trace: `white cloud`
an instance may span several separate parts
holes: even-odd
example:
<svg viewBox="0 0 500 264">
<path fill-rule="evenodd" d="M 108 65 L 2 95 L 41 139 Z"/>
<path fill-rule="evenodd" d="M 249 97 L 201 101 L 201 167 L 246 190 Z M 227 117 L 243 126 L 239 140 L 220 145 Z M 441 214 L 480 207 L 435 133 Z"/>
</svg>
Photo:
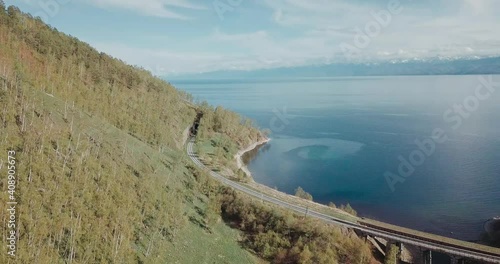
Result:
<svg viewBox="0 0 500 264">
<path fill-rule="evenodd" d="M 88 3 L 101 8 L 115 8 L 131 10 L 147 16 L 153 16 L 166 18 L 179 19 L 190 19 L 191 17 L 181 14 L 178 12 L 172 11 L 172 7 L 176 8 L 193 9 L 205 9 L 205 7 L 197 4 L 194 4 L 187 0 L 91 0 L 82 2 Z"/>
<path fill-rule="evenodd" d="M 276 37 L 266 31 L 259 31 L 247 33 L 228 34 L 216 29 L 215 33 L 207 40 L 222 46 L 231 46 L 235 45 L 244 50 L 241 55 L 250 58 L 255 58 L 256 63 L 262 63 L 263 68 L 271 66 L 277 67 L 282 66 L 290 66 L 306 64 L 310 62 L 319 61 L 334 56 L 335 51 L 331 46 L 327 44 L 322 36 L 312 35 L 290 39 Z"/>
<path fill-rule="evenodd" d="M 464 0 L 462 8 L 464 12 L 471 12 L 472 14 L 479 15 L 483 14 L 488 13 L 494 10 L 492 7 L 495 3 L 491 0 Z M 498 12 L 498 8 L 496 11 Z"/>
<path fill-rule="evenodd" d="M 498 47 L 494 48 L 491 44 L 500 42 L 500 17 L 496 16 L 500 8 L 500 1 L 488 0 L 437 0 L 440 8 L 427 4 L 417 4 L 408 0 L 400 0 L 403 11 L 399 14 L 392 16 L 392 20 L 387 28 L 383 28 L 379 35 L 372 38 L 369 46 L 361 50 L 361 55 L 356 59 L 363 60 L 425 57 L 440 56 L 493 55 L 500 54 Z M 339 44 L 344 43 L 353 44 L 357 27 L 363 31 L 368 22 L 374 21 L 372 13 L 387 9 L 388 0 L 361 4 L 357 2 L 338 0 L 317 0 L 313 1 L 293 0 L 264 0 L 264 5 L 275 11 L 271 18 L 277 24 L 285 28 L 301 30 L 302 34 L 294 39 L 284 42 L 285 47 L 290 43 L 300 43 L 319 54 L 323 51 L 324 57 L 330 57 L 334 60 L 341 60 L 346 58 L 339 57 Z M 314 54 L 310 50 L 304 56 Z"/>
<path fill-rule="evenodd" d="M 343 0 L 247 0 L 244 5 L 234 7 L 234 16 L 230 16 L 224 21 L 211 25 L 215 13 L 210 1 L 205 3 L 206 7 L 193 0 L 74 0 L 101 8 L 130 10 L 144 15 L 180 19 L 190 19 L 193 15 L 193 10 L 206 9 L 198 14 L 199 20 L 176 24 L 175 30 L 183 33 L 158 36 L 154 43 L 148 42 L 143 35 L 134 45 L 150 48 L 135 48 L 131 46 L 110 44 L 97 46 L 104 50 L 131 63 L 151 68 L 155 71 L 176 72 L 193 72 L 229 69 L 252 69 L 322 63 L 343 62 L 349 59 L 340 50 L 340 43 L 353 43 L 356 28 L 364 29 L 366 24 L 374 20 L 372 13 L 386 9 L 390 0 L 355 1 Z M 394 15 L 388 27 L 383 29 L 360 54 L 356 61 L 404 59 L 444 56 L 448 57 L 500 55 L 500 18 L 497 14 L 500 9 L 500 0 L 428 0 L 422 1 L 400 0 L 403 10 L 400 14 Z M 18 1 L 33 2 L 37 0 L 15 0 Z"/>
<path fill-rule="evenodd" d="M 381 1 L 378 5 L 358 4 L 342 0 L 318 0 L 314 1 L 296 0 L 263 0 L 260 5 L 271 10 L 269 19 L 282 29 L 292 31 L 291 35 L 283 36 L 279 30 L 265 27 L 251 31 L 231 30 L 226 32 L 218 28 L 208 36 L 200 36 L 197 41 L 204 44 L 196 48 L 183 49 L 175 51 L 161 49 L 147 50 L 115 45 L 108 46 L 103 50 L 139 65 L 146 65 L 154 71 L 169 74 L 181 72 L 198 72 L 233 69 L 251 70 L 255 69 L 325 63 L 345 62 L 348 58 L 340 51 L 340 43 L 352 43 L 355 36 L 354 28 L 363 28 L 366 24 L 374 19 L 371 14 L 386 8 L 386 4 Z M 444 8 L 449 7 L 449 11 L 440 13 L 425 6 L 412 6 L 405 0 L 401 0 L 404 9 L 401 14 L 393 16 L 392 21 L 370 44 L 355 60 L 359 61 L 405 59 L 436 57 L 478 56 L 499 55 L 500 28 L 490 26 L 497 25 L 500 21 L 491 10 L 497 8 L 491 0 L 463 0 L 459 1 L 443 0 Z M 209 48 L 216 47 L 231 47 L 227 50 L 222 49 L 214 50 Z"/>
<path fill-rule="evenodd" d="M 276 22 L 285 26 L 312 26 L 317 27 L 334 25 L 340 23 L 347 23 L 356 17 L 363 17 L 362 14 L 370 15 L 369 14 L 370 9 L 365 6 L 356 5 L 346 1 L 332 0 L 317 0 L 313 1 L 293 0 L 263 0 L 263 5 L 275 10 L 273 17 Z M 356 16 L 351 15 L 356 12 Z"/>
<path fill-rule="evenodd" d="M 141 40 L 129 45 L 125 42 L 100 40 L 100 43 L 91 43 L 101 50 L 134 64 L 143 66 L 158 74 L 165 74 L 234 69 L 250 70 L 264 68 L 342 62 L 348 60 L 340 49 L 340 43 L 352 43 L 355 36 L 355 28 L 363 29 L 367 23 L 374 20 L 371 13 L 385 9 L 390 0 L 369 1 L 329 0 L 257 0 L 245 2 L 231 18 L 212 26 L 205 19 L 215 12 L 211 8 L 211 2 L 205 2 L 206 7 L 193 0 L 74 0 L 101 8 L 129 10 L 143 15 L 179 19 L 190 19 L 194 10 L 202 10 L 199 20 L 176 24 L 179 34 L 161 35 L 154 41 L 148 42 L 148 38 L 134 32 Z M 497 14 L 500 9 L 500 0 L 430 0 L 419 2 L 407 0 L 400 0 L 404 10 L 398 15 L 393 15 L 391 24 L 371 41 L 356 60 L 361 61 L 421 58 L 440 56 L 452 57 L 459 56 L 484 56 L 500 54 L 500 18 Z M 37 0 L 21 0 L 25 2 L 32 2 Z M 244 18 L 241 14 L 247 14 L 249 18 Z"/>
<path fill-rule="evenodd" d="M 237 69 L 241 70 L 248 69 L 256 69 L 262 67 L 261 62 L 250 56 L 240 55 L 224 55 L 212 52 L 191 51 L 187 52 L 177 51 L 173 51 L 165 49 L 151 49 L 131 47 L 120 43 L 93 43 L 98 50 L 124 60 L 133 65 L 138 65 L 152 72 L 153 74 L 161 76 L 171 76 L 180 73 L 188 73 L 203 72 L 230 69 Z"/>
</svg>

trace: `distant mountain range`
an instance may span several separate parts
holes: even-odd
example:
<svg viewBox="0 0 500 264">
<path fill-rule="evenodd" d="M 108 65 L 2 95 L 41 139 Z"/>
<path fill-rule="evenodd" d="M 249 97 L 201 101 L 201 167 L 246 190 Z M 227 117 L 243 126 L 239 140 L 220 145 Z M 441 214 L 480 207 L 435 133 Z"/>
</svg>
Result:
<svg viewBox="0 0 500 264">
<path fill-rule="evenodd" d="M 353 63 L 343 63 L 280 68 L 256 70 L 250 71 L 220 71 L 176 76 L 168 78 L 169 80 L 194 79 L 246 79 L 250 78 L 255 79 L 310 78 L 321 78 L 343 76 L 367 76 L 402 75 L 457 75 L 480 74 L 500 74 L 500 57 L 479 58 L 475 57 L 473 58 L 464 58 L 458 59 L 444 58 L 392 61 L 357 64 Z"/>
</svg>

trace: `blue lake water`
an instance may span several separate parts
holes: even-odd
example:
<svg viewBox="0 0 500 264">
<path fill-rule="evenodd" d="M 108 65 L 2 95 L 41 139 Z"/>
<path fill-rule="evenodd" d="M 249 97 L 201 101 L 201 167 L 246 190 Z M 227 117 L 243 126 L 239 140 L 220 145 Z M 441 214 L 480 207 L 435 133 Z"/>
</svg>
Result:
<svg viewBox="0 0 500 264">
<path fill-rule="evenodd" d="M 466 240 L 477 240 L 483 229 L 484 222 L 500 213 L 500 85 L 489 87 L 483 85 L 490 77 L 495 82 L 500 82 L 500 76 L 402 76 L 398 77 L 370 77 L 260 81 L 216 81 L 178 81 L 173 83 L 176 87 L 189 92 L 199 99 L 231 109 L 255 120 L 259 127 L 270 129 L 272 141 L 260 150 L 258 156 L 247 165 L 257 182 L 291 194 L 299 186 L 312 194 L 315 200 L 322 203 L 351 204 L 360 215 L 407 227 Z M 414 172 L 401 176 L 397 168 L 402 164 L 400 158 L 414 164 Z M 400 181 L 391 188 L 385 176 L 389 171 Z M 435 144 L 428 144 L 424 154 L 416 144 L 416 140 Z M 454 108 L 455 104 L 466 104 L 463 108 Z M 444 137 L 445 143 L 435 143 Z M 439 135 L 432 135 L 436 129 Z"/>
</svg>

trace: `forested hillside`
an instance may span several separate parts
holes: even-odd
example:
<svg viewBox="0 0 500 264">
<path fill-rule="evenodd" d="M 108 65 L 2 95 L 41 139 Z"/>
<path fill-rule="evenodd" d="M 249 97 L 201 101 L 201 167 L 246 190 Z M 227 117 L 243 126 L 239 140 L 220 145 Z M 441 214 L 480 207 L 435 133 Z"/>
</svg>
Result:
<svg viewBox="0 0 500 264">
<path fill-rule="evenodd" d="M 284 218 L 282 210 L 258 204 L 247 197 L 230 191 L 211 180 L 207 173 L 192 166 L 183 149 L 186 128 L 190 127 L 199 111 L 204 112 L 200 130 L 202 140 L 221 139 L 214 147 L 220 153 L 232 153 L 262 136 L 252 123 L 229 111 L 204 104 L 192 106 L 190 95 L 183 93 L 146 71 L 99 52 L 87 44 L 64 34 L 12 6 L 7 8 L 0 2 L 0 169 L 2 173 L 0 203 L 1 237 L 8 235 L 7 184 L 8 151 L 15 151 L 16 165 L 16 227 L 17 245 L 15 258 L 6 254 L 7 240 L 1 239 L 0 263 L 253 263 L 262 261 L 253 255 L 278 263 L 320 263 L 326 261 L 348 261 L 352 263 L 368 263 L 371 259 L 368 245 L 355 236 L 342 236 L 340 229 L 289 214 Z M 226 224 L 238 223 L 244 237 Z M 323 254 L 325 236 L 330 250 Z M 234 150 L 227 152 L 225 146 L 230 146 Z"/>
<path fill-rule="evenodd" d="M 145 71 L 98 52 L 87 44 L 65 35 L 11 6 L 5 11 L 2 5 L 0 13 L 0 171 L 6 172 L 7 150 L 15 150 L 17 162 L 17 227 L 18 237 L 16 258 L 9 258 L 6 253 L 6 241 L 2 238 L 0 245 L 2 249 L 0 263 L 104 263 L 165 262 L 175 249 L 175 242 L 188 240 L 178 233 L 191 228 L 190 219 L 196 200 L 203 213 L 207 197 L 198 194 L 195 178 L 189 169 L 182 149 L 183 131 L 193 122 L 196 112 L 182 101 L 190 97 Z M 6 223 L 8 216 L 5 209 L 7 197 L 3 192 L 0 198 L 1 207 L 0 222 Z M 6 190 L 7 179 L 2 174 L 1 189 Z M 2 225 L 1 237 L 7 237 L 7 225 Z M 236 235 L 230 243 L 237 249 Z M 205 232 L 201 229 L 190 233 Z"/>
<path fill-rule="evenodd" d="M 104 118 L 120 129 L 128 131 L 133 135 L 145 140 L 149 144 L 156 147 L 173 147 L 181 137 L 181 132 L 194 117 L 193 111 L 186 107 L 179 99 L 185 96 L 163 81 L 152 77 L 149 72 L 127 65 L 121 61 L 99 52 L 88 45 L 47 26 L 40 20 L 21 15 L 17 9 L 11 6 L 6 13 L 2 14 L 2 29 L 1 33 L 2 49 L 2 66 L 0 70 L 3 77 L 22 86 L 30 86 L 59 98 L 63 98 L 67 104 Z"/>
</svg>

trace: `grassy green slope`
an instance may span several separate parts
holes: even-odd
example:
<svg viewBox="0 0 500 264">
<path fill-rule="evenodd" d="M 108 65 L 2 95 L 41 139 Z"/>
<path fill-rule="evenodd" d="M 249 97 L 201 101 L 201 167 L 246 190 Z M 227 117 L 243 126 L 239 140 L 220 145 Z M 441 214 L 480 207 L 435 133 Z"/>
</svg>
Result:
<svg viewBox="0 0 500 264">
<path fill-rule="evenodd" d="M 194 120 L 195 112 L 180 100 L 189 97 L 146 72 L 99 53 L 86 44 L 60 33 L 11 7 L 7 12 L 0 11 L 0 170 L 4 176 L 7 150 L 14 149 L 17 153 L 17 219 L 19 238 L 16 258 L 8 257 L 5 249 L 0 253 L 0 263 L 230 263 L 222 260 L 232 259 L 238 263 L 251 263 L 258 260 L 239 247 L 237 232 L 222 223 L 207 226 L 209 198 L 201 192 L 180 143 L 184 129 Z M 4 207 L 7 201 L 6 195 L 0 195 L 0 221 L 4 224 L 8 216 Z M 6 181 L 1 180 L 0 189 L 6 190 Z M 2 225 L 1 236 L 6 237 L 7 229 Z M 2 249 L 6 248 L 6 241 L 2 238 L 0 245 Z"/>
</svg>

